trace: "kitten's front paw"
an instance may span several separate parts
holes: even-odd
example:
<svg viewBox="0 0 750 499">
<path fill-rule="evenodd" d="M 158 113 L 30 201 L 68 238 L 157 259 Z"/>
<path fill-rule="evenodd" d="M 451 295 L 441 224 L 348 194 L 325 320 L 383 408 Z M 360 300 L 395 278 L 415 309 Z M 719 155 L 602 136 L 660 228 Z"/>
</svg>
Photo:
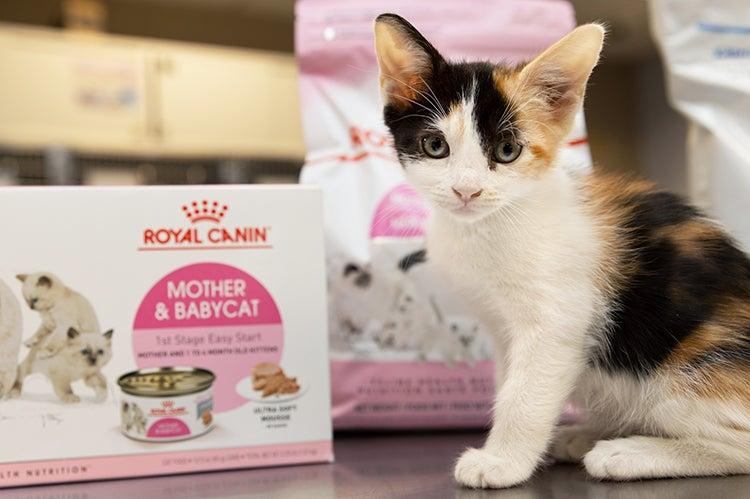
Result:
<svg viewBox="0 0 750 499">
<path fill-rule="evenodd" d="M 95 392 L 94 402 L 97 403 L 102 403 L 106 401 L 107 399 L 107 393 L 106 389 L 104 390 L 99 390 Z"/>
<path fill-rule="evenodd" d="M 637 445 L 633 445 L 634 437 L 609 440 L 601 440 L 585 455 L 583 462 L 588 473 L 594 478 L 621 481 L 642 478 L 639 469 L 644 461 L 648 459 Z"/>
<path fill-rule="evenodd" d="M 511 487 L 528 480 L 533 472 L 533 469 L 524 469 L 510 459 L 496 455 L 486 449 L 468 449 L 461 455 L 454 469 L 455 480 L 462 485 L 474 488 L 500 488 Z"/>
<path fill-rule="evenodd" d="M 63 403 L 70 404 L 78 403 L 81 401 L 80 397 L 76 395 L 73 393 L 69 393 L 61 396 L 61 400 Z"/>
<path fill-rule="evenodd" d="M 30 349 L 37 345 L 38 344 L 38 340 L 37 339 L 32 337 L 28 339 L 23 342 L 24 346 L 25 346 Z"/>
</svg>

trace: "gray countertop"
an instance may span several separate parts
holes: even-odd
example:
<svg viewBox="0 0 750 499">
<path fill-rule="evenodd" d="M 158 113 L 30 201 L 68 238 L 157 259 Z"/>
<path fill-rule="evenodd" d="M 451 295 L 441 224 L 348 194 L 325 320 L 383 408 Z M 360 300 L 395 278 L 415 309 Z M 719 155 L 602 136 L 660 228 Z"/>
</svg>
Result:
<svg viewBox="0 0 750 499">
<path fill-rule="evenodd" d="M 447 432 L 441 433 L 338 434 L 335 443 L 336 463 L 146 478 L 11 489 L 1 492 L 0 496 L 29 499 L 58 499 L 112 497 L 175 499 L 256 497 L 265 499 L 282 498 L 384 498 L 397 497 L 430 498 L 476 498 L 497 497 L 517 499 L 566 498 L 646 498 L 663 499 L 750 498 L 750 476 L 676 480 L 656 480 L 628 483 L 609 483 L 590 480 L 576 465 L 555 465 L 541 469 L 530 483 L 522 487 L 501 491 L 477 491 L 458 488 L 451 479 L 451 465 L 463 447 L 481 445 L 481 433 Z"/>
</svg>

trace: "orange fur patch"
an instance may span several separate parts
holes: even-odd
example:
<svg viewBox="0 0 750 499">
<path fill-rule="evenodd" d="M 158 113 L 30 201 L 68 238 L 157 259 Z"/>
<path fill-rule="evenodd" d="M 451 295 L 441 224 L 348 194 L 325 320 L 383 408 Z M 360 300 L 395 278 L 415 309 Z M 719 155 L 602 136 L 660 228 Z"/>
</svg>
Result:
<svg viewBox="0 0 750 499">
<path fill-rule="evenodd" d="M 684 381 L 685 373 L 681 369 L 700 356 L 709 353 L 716 348 L 737 346 L 741 348 L 744 344 L 744 331 L 750 328 L 750 303 L 739 300 L 732 300 L 720 306 L 711 321 L 698 327 L 690 336 L 680 343 L 663 365 L 669 375 L 676 376 L 675 386 L 677 390 L 684 391 L 686 385 Z M 750 406 L 750 367 L 738 365 L 710 364 L 696 368 L 698 372 L 690 372 L 687 387 L 696 395 L 709 398 L 740 400 Z"/>
<path fill-rule="evenodd" d="M 692 392 L 698 396 L 713 399 L 737 401 L 750 408 L 750 369 L 746 368 L 722 368 L 714 367 L 702 370 L 699 377 L 690 386 Z"/>
<path fill-rule="evenodd" d="M 538 144 L 532 144 L 529 148 L 530 152 L 538 159 L 546 162 L 551 164 L 552 158 L 552 154 L 542 146 Z"/>
<path fill-rule="evenodd" d="M 455 115 L 456 119 L 456 128 L 455 133 L 462 137 L 465 133 L 465 129 L 466 125 L 464 117 L 464 106 L 460 103 L 452 104 L 447 115 L 451 116 Z"/>
<path fill-rule="evenodd" d="M 721 324 L 711 323 L 700 325 L 691 335 L 681 342 L 663 364 L 667 368 L 683 366 L 714 348 L 729 343 L 731 339 L 731 331 Z"/>
<path fill-rule="evenodd" d="M 426 90 L 423 77 L 415 75 L 410 77 L 402 76 L 406 79 L 397 79 L 394 77 L 386 75 L 381 75 L 381 88 L 388 89 L 387 94 L 392 98 L 389 103 L 401 109 L 406 109 L 415 104 L 412 103 Z"/>
<path fill-rule="evenodd" d="M 710 246 L 712 238 L 718 240 L 724 237 L 722 231 L 717 227 L 706 220 L 694 219 L 681 224 L 668 226 L 661 229 L 655 233 L 660 237 L 671 240 L 680 251 L 684 253 L 697 256 L 705 252 Z"/>
</svg>

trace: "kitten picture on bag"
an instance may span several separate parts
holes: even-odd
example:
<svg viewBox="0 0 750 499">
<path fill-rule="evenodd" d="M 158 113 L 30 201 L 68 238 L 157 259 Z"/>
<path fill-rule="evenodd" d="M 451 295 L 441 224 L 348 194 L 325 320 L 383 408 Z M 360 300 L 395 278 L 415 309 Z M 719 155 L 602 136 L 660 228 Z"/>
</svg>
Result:
<svg viewBox="0 0 750 499">
<path fill-rule="evenodd" d="M 8 286 L 0 279 L 0 400 L 6 397 L 12 388 L 15 380 L 22 335 L 22 321 L 20 304 Z"/>
<path fill-rule="evenodd" d="M 559 461 L 582 462 L 591 477 L 616 480 L 750 473 L 750 260 L 720 226 L 683 200 L 647 182 L 633 182 L 595 174 L 571 174 L 557 156 L 582 104 L 588 79 L 598 61 L 604 38 L 604 28 L 595 24 L 580 26 L 527 64 L 510 65 L 481 62 L 448 62 L 413 26 L 397 15 L 379 15 L 374 28 L 385 121 L 408 180 L 433 207 L 426 240 L 428 257 L 481 308 L 495 346 L 497 391 L 491 429 L 483 448 L 465 450 L 454 467 L 455 480 L 468 487 L 504 488 L 528 481 L 548 453 Z M 556 428 L 567 400 L 572 399 L 586 414 L 577 426 Z"/>
<path fill-rule="evenodd" d="M 36 355 L 33 348 L 18 368 L 18 376 L 10 396 L 17 397 L 21 395 L 25 378 L 31 374 L 40 373 L 47 377 L 51 383 L 54 391 L 60 401 L 67 404 L 80 402 L 81 398 L 73 392 L 71 384 L 76 381 L 81 380 L 95 392 L 94 402 L 104 402 L 107 398 L 108 391 L 106 378 L 100 371 L 112 358 L 112 338 L 113 330 L 108 330 L 102 334 L 91 332 L 81 332 L 73 327 L 65 327 L 65 339 L 63 344 L 53 355 L 43 358 Z M 63 334 L 55 330 L 54 334 Z"/>
<path fill-rule="evenodd" d="M 38 272 L 30 274 L 20 274 L 16 276 L 19 281 L 23 283 L 22 288 L 23 297 L 30 309 L 37 311 L 40 315 L 42 322 L 38 329 L 24 344 L 42 358 L 51 356 L 65 344 L 67 327 L 72 327 L 83 332 L 101 332 L 100 325 L 93 307 L 85 297 L 76 291 L 68 287 L 56 276 L 48 272 Z M 55 330 L 60 334 L 52 334 Z"/>
</svg>

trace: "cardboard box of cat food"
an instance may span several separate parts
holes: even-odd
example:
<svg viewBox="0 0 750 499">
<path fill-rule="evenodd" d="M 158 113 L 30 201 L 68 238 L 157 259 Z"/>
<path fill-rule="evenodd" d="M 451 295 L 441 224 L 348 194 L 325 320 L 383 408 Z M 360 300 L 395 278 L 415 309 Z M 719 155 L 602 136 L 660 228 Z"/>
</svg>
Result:
<svg viewBox="0 0 750 499">
<path fill-rule="evenodd" d="M 321 195 L 316 188 L 271 186 L 221 187 L 216 186 L 136 188 L 0 188 L 0 226 L 3 235 L 0 280 L 0 486 L 6 486 L 204 471 L 332 460 Z"/>
</svg>

